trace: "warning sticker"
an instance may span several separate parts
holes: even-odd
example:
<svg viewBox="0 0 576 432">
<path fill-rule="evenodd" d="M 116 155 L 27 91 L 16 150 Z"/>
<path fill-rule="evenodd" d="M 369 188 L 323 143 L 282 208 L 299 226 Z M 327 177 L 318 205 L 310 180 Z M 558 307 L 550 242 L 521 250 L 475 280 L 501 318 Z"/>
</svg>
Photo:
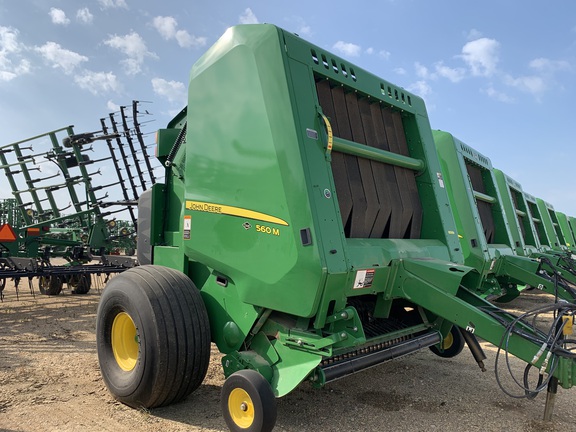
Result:
<svg viewBox="0 0 576 432">
<path fill-rule="evenodd" d="M 373 269 L 368 269 L 366 270 L 361 270 L 357 271 L 353 289 L 367 288 L 371 287 L 373 282 L 375 270 Z"/>
<path fill-rule="evenodd" d="M 444 184 L 442 173 L 438 172 L 437 171 L 437 176 L 439 184 L 440 187 L 443 188 L 445 187 Z"/>
<path fill-rule="evenodd" d="M 183 232 L 183 236 L 184 240 L 189 240 L 191 236 L 191 216 L 187 215 L 189 216 L 184 216 Z"/>
</svg>

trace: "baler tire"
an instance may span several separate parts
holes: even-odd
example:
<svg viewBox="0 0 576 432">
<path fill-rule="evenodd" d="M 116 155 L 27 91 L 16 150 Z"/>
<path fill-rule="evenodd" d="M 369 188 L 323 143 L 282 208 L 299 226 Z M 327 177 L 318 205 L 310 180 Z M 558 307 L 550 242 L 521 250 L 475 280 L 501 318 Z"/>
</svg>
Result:
<svg viewBox="0 0 576 432">
<path fill-rule="evenodd" d="M 431 346 L 430 349 L 433 353 L 441 357 L 446 358 L 452 358 L 456 356 L 461 353 L 465 345 L 465 341 L 458 327 L 453 325 L 448 335 L 442 343 L 443 347 L 442 351 L 438 346 Z"/>
<path fill-rule="evenodd" d="M 72 294 L 86 294 L 90 291 L 91 285 L 91 279 L 90 275 L 84 274 L 79 274 L 77 275 L 72 275 L 68 277 L 67 281 L 68 287 L 72 289 Z"/>
<path fill-rule="evenodd" d="M 126 271 L 111 279 L 103 292 L 97 312 L 97 350 L 101 372 L 105 383 L 112 395 L 122 403 L 137 408 L 151 408 L 168 405 L 184 399 L 202 383 L 208 369 L 210 354 L 210 330 L 207 312 L 199 291 L 188 277 L 179 271 L 155 265 L 143 265 Z"/>
<path fill-rule="evenodd" d="M 270 385 L 262 375 L 256 371 L 247 369 L 235 372 L 226 379 L 221 392 L 221 406 L 224 418 L 230 430 L 234 432 L 267 432 L 273 429 L 276 421 L 277 413 L 276 400 Z"/>
<path fill-rule="evenodd" d="M 52 296 L 58 295 L 62 290 L 63 286 L 63 282 L 62 277 L 53 275 L 51 276 L 40 276 L 38 282 L 39 290 L 41 294 Z"/>
</svg>

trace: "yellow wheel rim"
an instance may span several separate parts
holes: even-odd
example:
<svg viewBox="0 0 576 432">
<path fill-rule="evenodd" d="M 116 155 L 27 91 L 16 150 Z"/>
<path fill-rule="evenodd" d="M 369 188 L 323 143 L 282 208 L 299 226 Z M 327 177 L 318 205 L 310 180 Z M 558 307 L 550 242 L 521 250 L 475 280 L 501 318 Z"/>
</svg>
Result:
<svg viewBox="0 0 576 432">
<path fill-rule="evenodd" d="M 228 398 L 228 408 L 231 418 L 238 427 L 243 428 L 249 428 L 252 424 L 254 420 L 255 414 L 253 401 L 247 392 L 243 389 L 239 388 L 235 388 L 230 394 Z"/>
<path fill-rule="evenodd" d="M 112 326 L 111 339 L 112 348 L 115 359 L 121 369 L 128 372 L 134 369 L 138 360 L 139 344 L 136 327 L 130 316 L 126 312 L 122 312 L 115 316 Z"/>
<path fill-rule="evenodd" d="M 445 350 L 450 348 L 453 344 L 454 342 L 454 338 L 452 332 L 450 332 L 444 339 L 442 344 L 442 348 Z"/>
</svg>

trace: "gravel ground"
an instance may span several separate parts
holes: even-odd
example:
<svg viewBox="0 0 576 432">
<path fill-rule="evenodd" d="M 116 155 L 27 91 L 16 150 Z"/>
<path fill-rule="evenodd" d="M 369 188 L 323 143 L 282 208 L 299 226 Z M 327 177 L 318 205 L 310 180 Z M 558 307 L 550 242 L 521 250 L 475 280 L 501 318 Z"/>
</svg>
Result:
<svg viewBox="0 0 576 432">
<path fill-rule="evenodd" d="M 66 288 L 60 296 L 48 297 L 21 287 L 18 301 L 14 289 L 9 281 L 0 310 L 0 431 L 163 431 L 225 431 L 226 427 L 220 413 L 219 396 L 224 377 L 221 370 L 219 353 L 214 349 L 208 375 L 202 386 L 183 402 L 169 407 L 151 410 L 135 410 L 116 402 L 107 391 L 100 376 L 95 345 L 95 320 L 100 291 L 93 288 L 87 295 L 72 295 Z M 576 431 L 573 391 L 560 390 L 552 423 L 541 422 L 544 408 L 545 395 L 541 394 L 534 400 L 509 398 L 499 389 L 494 376 L 495 347 L 482 343 L 487 355 L 487 371 L 482 374 L 466 348 L 456 359 L 442 359 L 426 350 L 395 360 L 333 383 L 318 391 L 305 383 L 278 402 L 278 420 L 275 430 L 282 431 L 459 431 Z M 526 310 L 551 301 L 549 297 L 530 291 L 509 305 L 513 309 Z M 521 376 L 523 363 L 513 359 L 512 365 L 516 375 Z"/>
</svg>

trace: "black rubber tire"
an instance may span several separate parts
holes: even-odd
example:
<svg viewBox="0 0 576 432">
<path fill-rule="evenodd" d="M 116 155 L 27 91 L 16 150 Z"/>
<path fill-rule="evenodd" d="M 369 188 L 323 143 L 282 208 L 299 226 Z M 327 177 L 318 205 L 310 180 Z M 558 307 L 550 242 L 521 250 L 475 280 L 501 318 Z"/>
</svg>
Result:
<svg viewBox="0 0 576 432">
<path fill-rule="evenodd" d="M 221 391 L 221 407 L 224 418 L 230 430 L 236 432 L 265 432 L 272 431 L 276 422 L 277 414 L 276 399 L 270 385 L 262 375 L 256 371 L 252 370 L 241 370 L 229 376 L 226 380 Z M 249 410 L 252 415 L 253 419 L 251 424 L 247 426 L 238 424 L 232 417 L 229 406 L 229 400 L 230 396 L 235 389 L 241 389 L 248 393 L 252 403 L 253 413 Z"/>
<path fill-rule="evenodd" d="M 75 274 L 77 275 L 72 275 L 67 278 L 67 285 L 71 290 L 72 294 L 86 294 L 90 291 L 91 285 L 91 276 L 88 274 Z"/>
<path fill-rule="evenodd" d="M 98 358 L 104 382 L 114 397 L 121 402 L 136 408 L 151 408 L 168 405 L 184 399 L 202 383 L 207 371 L 210 355 L 210 330 L 207 312 L 199 291 L 188 277 L 179 271 L 155 265 L 145 265 L 130 269 L 112 278 L 105 288 L 98 307 L 96 333 Z M 127 313 L 135 325 L 138 350 L 135 366 L 129 372 L 121 368 L 114 354 L 112 344 L 112 323 L 121 312 Z"/>
<path fill-rule="evenodd" d="M 135 248 L 126 248 L 125 251 L 125 255 L 128 256 L 134 256 L 135 252 Z"/>
<path fill-rule="evenodd" d="M 0 278 L 0 294 L 2 293 L 6 285 L 6 278 Z M 8 266 L 4 263 L 0 263 L 0 271 L 5 270 L 7 267 Z"/>
<path fill-rule="evenodd" d="M 461 353 L 465 345 L 465 341 L 461 333 L 460 329 L 456 326 L 452 326 L 450 332 L 451 340 L 449 345 L 444 347 L 443 351 L 437 346 L 430 347 L 430 350 L 435 354 L 441 357 L 446 358 L 451 358 L 456 356 Z M 445 342 L 449 340 L 448 337 L 444 339 Z"/>
<path fill-rule="evenodd" d="M 52 296 L 59 295 L 62 290 L 63 286 L 63 281 L 62 277 L 58 276 L 40 276 L 38 282 L 39 290 L 42 294 Z"/>
</svg>

